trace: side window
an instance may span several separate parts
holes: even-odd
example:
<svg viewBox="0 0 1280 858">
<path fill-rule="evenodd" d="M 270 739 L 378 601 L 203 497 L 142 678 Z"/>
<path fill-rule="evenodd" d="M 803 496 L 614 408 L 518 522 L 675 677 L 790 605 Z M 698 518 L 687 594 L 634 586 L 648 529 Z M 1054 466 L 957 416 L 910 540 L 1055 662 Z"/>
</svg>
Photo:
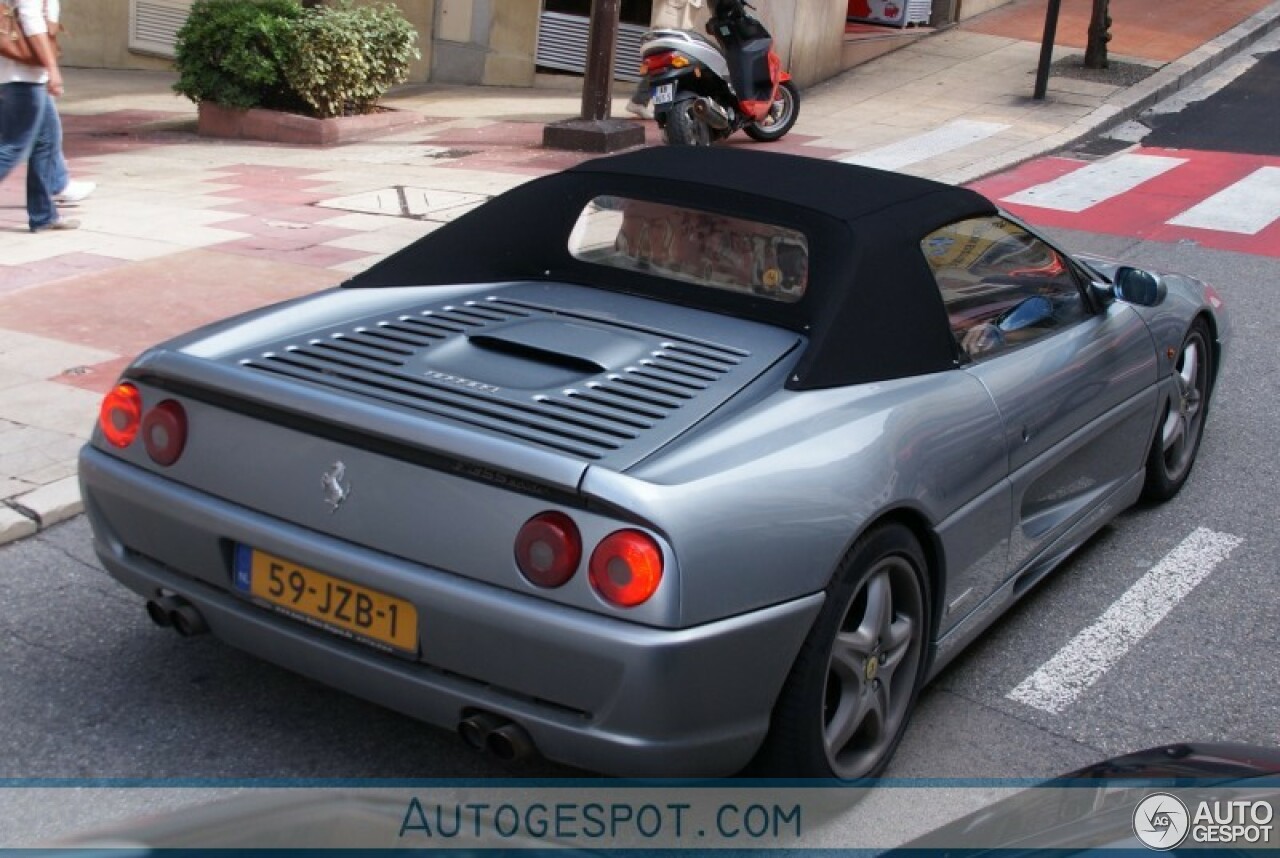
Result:
<svg viewBox="0 0 1280 858">
<path fill-rule="evenodd" d="M 1072 269 L 1056 250 L 1017 225 L 1000 217 L 986 217 L 956 222 L 927 235 L 920 245 L 937 281 L 957 343 L 974 359 L 984 359 L 1048 335 L 1089 315 Z"/>
</svg>

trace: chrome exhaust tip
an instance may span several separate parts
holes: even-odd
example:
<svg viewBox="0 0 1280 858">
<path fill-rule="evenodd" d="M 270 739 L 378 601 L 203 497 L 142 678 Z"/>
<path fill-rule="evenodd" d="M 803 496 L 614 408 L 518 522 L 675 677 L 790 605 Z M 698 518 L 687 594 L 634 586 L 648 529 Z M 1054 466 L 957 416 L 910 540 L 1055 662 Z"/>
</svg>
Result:
<svg viewBox="0 0 1280 858">
<path fill-rule="evenodd" d="M 209 628 L 203 617 L 195 607 L 189 603 L 183 601 L 172 611 L 170 618 L 174 628 L 178 634 L 184 637 L 192 637 L 204 634 L 209 632 Z"/>
<path fill-rule="evenodd" d="M 206 633 L 210 630 L 205 620 L 198 610 L 184 599 L 175 595 L 165 595 L 146 602 L 145 608 L 148 616 L 155 625 L 162 628 L 173 628 L 180 636 L 189 637 Z"/>
<path fill-rule="evenodd" d="M 490 753 L 505 761 L 512 761 L 530 756 L 535 750 L 532 739 L 524 729 L 513 722 L 509 722 L 489 733 L 486 744 Z"/>
<path fill-rule="evenodd" d="M 149 600 L 146 602 L 145 609 L 148 616 L 155 625 L 162 628 L 168 628 L 172 626 L 172 621 L 170 617 L 171 612 L 171 608 L 167 607 L 162 603 L 171 597 L 162 597 L 160 601 L 154 600 Z"/>
<path fill-rule="evenodd" d="M 492 713 L 482 712 L 473 712 L 458 723 L 457 730 L 458 734 L 467 745 L 475 750 L 483 752 L 488 749 L 488 738 L 493 731 L 509 723 L 508 720 Z"/>
</svg>

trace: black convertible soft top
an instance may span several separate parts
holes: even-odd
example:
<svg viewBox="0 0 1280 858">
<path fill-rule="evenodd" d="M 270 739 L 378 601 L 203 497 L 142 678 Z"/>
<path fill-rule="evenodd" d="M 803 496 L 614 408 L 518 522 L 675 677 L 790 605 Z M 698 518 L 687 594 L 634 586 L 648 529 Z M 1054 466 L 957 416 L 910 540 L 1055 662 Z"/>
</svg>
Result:
<svg viewBox="0 0 1280 858">
<path fill-rule="evenodd" d="M 927 233 L 955 220 L 996 213 L 992 203 L 976 192 L 914 177 L 828 161 L 728 147 L 703 148 L 661 147 L 587 161 L 575 168 L 519 186 L 401 250 L 342 285 L 352 288 L 541 280 L 584 284 L 757 320 L 806 334 L 810 342 L 788 387 L 810 389 L 904 377 L 954 368 L 958 357 L 939 292 L 918 244 Z M 802 299 L 792 304 L 674 281 L 646 273 L 601 266 L 574 258 L 569 252 L 569 235 L 586 204 L 602 194 L 645 199 L 787 226 L 805 233 L 810 245 L 809 288 Z"/>
</svg>

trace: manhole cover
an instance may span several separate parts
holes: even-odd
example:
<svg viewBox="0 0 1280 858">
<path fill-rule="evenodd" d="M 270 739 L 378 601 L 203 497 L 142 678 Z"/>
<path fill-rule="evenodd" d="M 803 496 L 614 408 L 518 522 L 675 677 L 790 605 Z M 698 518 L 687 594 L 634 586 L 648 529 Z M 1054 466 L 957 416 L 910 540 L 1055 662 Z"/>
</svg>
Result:
<svg viewBox="0 0 1280 858">
<path fill-rule="evenodd" d="M 468 212 L 488 199 L 485 195 L 397 185 L 391 187 L 319 202 L 319 206 L 353 212 L 444 222 L 450 221 Z"/>
</svg>

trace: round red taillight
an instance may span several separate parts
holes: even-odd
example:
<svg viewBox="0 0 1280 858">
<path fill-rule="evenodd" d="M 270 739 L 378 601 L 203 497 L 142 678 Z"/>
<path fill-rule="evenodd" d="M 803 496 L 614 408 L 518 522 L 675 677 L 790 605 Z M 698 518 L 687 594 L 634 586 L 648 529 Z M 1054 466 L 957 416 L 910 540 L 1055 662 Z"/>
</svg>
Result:
<svg viewBox="0 0 1280 858">
<path fill-rule="evenodd" d="M 577 570 L 582 554 L 582 542 L 577 526 L 566 514 L 555 511 L 542 513 L 532 518 L 521 527 L 515 542 L 515 559 L 521 572 L 532 584 L 549 588 L 559 587 L 568 581 Z"/>
<path fill-rule="evenodd" d="M 139 430 L 142 414 L 142 400 L 140 392 L 131 383 L 120 383 L 107 394 L 102 403 L 99 414 L 99 426 L 106 440 L 115 447 L 126 448 L 133 442 Z"/>
<path fill-rule="evenodd" d="M 597 546 L 590 559 L 589 573 L 592 586 L 606 601 L 621 607 L 634 607 L 647 601 L 659 587 L 663 572 L 663 555 L 660 547 L 653 538 L 642 532 L 633 530 L 622 530 L 609 535 Z"/>
<path fill-rule="evenodd" d="M 148 454 L 154 462 L 162 466 L 168 466 L 176 462 L 183 452 L 187 437 L 187 419 L 183 407 L 176 400 L 165 400 L 147 412 L 141 426 L 143 441 Z"/>
</svg>

